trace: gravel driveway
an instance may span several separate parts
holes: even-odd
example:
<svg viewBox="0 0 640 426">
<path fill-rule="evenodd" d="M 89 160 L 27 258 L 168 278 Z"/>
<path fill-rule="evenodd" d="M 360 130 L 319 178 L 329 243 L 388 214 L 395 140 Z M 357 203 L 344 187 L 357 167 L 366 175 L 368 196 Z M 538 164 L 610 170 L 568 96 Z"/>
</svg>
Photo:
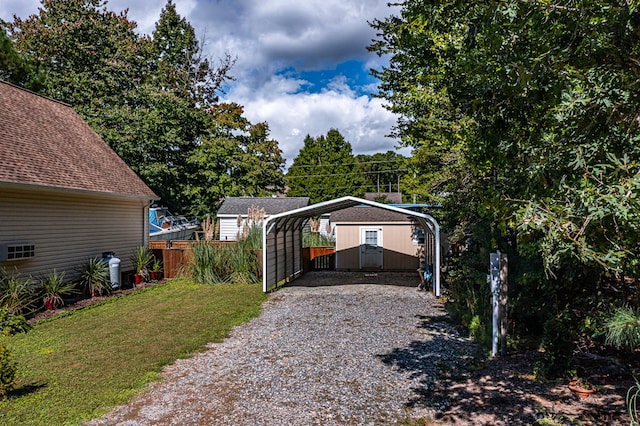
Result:
<svg viewBox="0 0 640 426">
<path fill-rule="evenodd" d="M 164 370 L 161 381 L 151 384 L 148 391 L 127 405 L 119 407 L 101 419 L 91 421 L 91 425 L 373 425 L 394 424 L 403 419 L 432 417 L 433 410 L 421 403 L 429 392 L 438 369 L 446 369 L 461 361 L 460 356 L 470 345 L 465 339 L 461 339 L 445 320 L 442 305 L 429 293 L 415 291 L 413 276 L 405 280 L 378 277 L 362 280 L 363 275 L 350 275 L 358 279 L 340 281 L 334 273 L 332 281 L 351 284 L 323 286 L 302 282 L 302 286 L 285 287 L 270 295 L 261 316 L 236 328 L 224 342 L 209 345 L 209 349 L 189 359 L 178 361 Z"/>
</svg>

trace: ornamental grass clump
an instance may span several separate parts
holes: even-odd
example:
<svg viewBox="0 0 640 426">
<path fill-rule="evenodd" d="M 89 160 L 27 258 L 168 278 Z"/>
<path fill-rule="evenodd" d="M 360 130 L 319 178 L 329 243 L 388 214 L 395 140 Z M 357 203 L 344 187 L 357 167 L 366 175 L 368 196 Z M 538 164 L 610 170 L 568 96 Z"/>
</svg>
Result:
<svg viewBox="0 0 640 426">
<path fill-rule="evenodd" d="M 192 255 L 185 274 L 189 276 L 196 282 L 201 283 L 214 284 L 224 282 L 225 278 L 230 272 L 226 271 L 228 265 L 223 257 L 223 250 L 212 245 L 204 243 L 196 243 L 191 246 Z"/>
<path fill-rule="evenodd" d="M 17 269 L 9 273 L 4 269 L 0 267 L 0 306 L 7 308 L 11 313 L 26 315 L 33 313 L 37 310 L 37 294 L 33 280 L 30 277 L 26 278 L 21 277 Z"/>
<path fill-rule="evenodd" d="M 622 307 L 615 310 L 611 316 L 605 321 L 605 344 L 612 346 L 618 349 L 634 350 L 640 348 L 640 311 L 636 311 L 629 307 Z"/>
<path fill-rule="evenodd" d="M 109 292 L 111 288 L 109 280 L 109 269 L 108 264 L 99 258 L 95 257 L 96 258 L 89 258 L 80 266 L 78 270 L 80 278 L 80 282 L 86 289 L 91 297 L 97 296 Z"/>
<path fill-rule="evenodd" d="M 217 246 L 202 242 L 196 243 L 191 246 L 191 256 L 189 264 L 185 268 L 184 273 L 198 283 L 213 284 L 228 282 L 240 284 L 247 284 L 259 282 L 262 258 L 258 253 L 262 245 L 262 231 L 259 226 L 255 225 L 248 228 L 244 238 L 233 244 L 228 244 Z"/>
</svg>

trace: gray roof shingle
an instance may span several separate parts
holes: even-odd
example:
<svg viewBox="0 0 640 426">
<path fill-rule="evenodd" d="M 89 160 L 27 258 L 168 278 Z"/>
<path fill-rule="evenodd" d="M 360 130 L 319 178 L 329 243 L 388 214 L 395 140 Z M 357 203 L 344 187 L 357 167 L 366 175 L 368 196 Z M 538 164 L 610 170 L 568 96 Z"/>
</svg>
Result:
<svg viewBox="0 0 640 426">
<path fill-rule="evenodd" d="M 309 197 L 226 197 L 218 211 L 218 215 L 246 215 L 249 208 L 253 206 L 265 209 L 265 215 L 269 216 L 293 210 L 298 208 L 307 206 L 309 203 Z"/>
<path fill-rule="evenodd" d="M 333 223 L 347 222 L 374 223 L 401 222 L 410 222 L 411 218 L 405 214 L 380 208 L 368 206 L 356 206 L 332 212 L 330 221 Z"/>
<path fill-rule="evenodd" d="M 92 129 L 70 106 L 41 96 L 4 82 L 0 81 L 0 182 L 89 191 L 149 199 L 159 198 Z"/>
</svg>

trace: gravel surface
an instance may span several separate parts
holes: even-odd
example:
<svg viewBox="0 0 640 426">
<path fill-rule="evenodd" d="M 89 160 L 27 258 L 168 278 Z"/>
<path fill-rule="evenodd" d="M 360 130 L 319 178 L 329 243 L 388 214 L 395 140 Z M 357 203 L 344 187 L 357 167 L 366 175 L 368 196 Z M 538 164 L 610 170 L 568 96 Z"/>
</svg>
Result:
<svg viewBox="0 0 640 426">
<path fill-rule="evenodd" d="M 286 287 L 272 294 L 264 305 L 261 316 L 234 329 L 230 337 L 189 359 L 179 360 L 164 370 L 161 381 L 151 384 L 146 392 L 130 403 L 89 424 L 96 425 L 385 425 L 412 418 L 432 418 L 435 409 L 422 403 L 432 387 L 438 371 L 452 369 L 472 352 L 472 344 L 460 337 L 446 321 L 443 307 L 430 293 L 418 292 L 414 285 L 384 285 L 376 276 L 375 283 L 323 286 L 313 285 Z"/>
</svg>

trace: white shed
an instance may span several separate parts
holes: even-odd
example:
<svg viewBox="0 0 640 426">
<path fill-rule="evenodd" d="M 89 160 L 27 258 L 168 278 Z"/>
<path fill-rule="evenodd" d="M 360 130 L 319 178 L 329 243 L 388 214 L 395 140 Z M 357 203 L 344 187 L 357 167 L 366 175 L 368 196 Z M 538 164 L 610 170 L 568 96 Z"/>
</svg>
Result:
<svg viewBox="0 0 640 426">
<path fill-rule="evenodd" d="M 251 209 L 257 209 L 264 210 L 264 218 L 277 214 L 307 206 L 309 203 L 309 197 L 226 197 L 217 213 L 218 222 L 219 228 L 220 240 L 233 241 L 237 240 L 242 228 L 249 225 L 248 212 Z M 255 224 L 261 226 L 261 222 Z"/>
</svg>

